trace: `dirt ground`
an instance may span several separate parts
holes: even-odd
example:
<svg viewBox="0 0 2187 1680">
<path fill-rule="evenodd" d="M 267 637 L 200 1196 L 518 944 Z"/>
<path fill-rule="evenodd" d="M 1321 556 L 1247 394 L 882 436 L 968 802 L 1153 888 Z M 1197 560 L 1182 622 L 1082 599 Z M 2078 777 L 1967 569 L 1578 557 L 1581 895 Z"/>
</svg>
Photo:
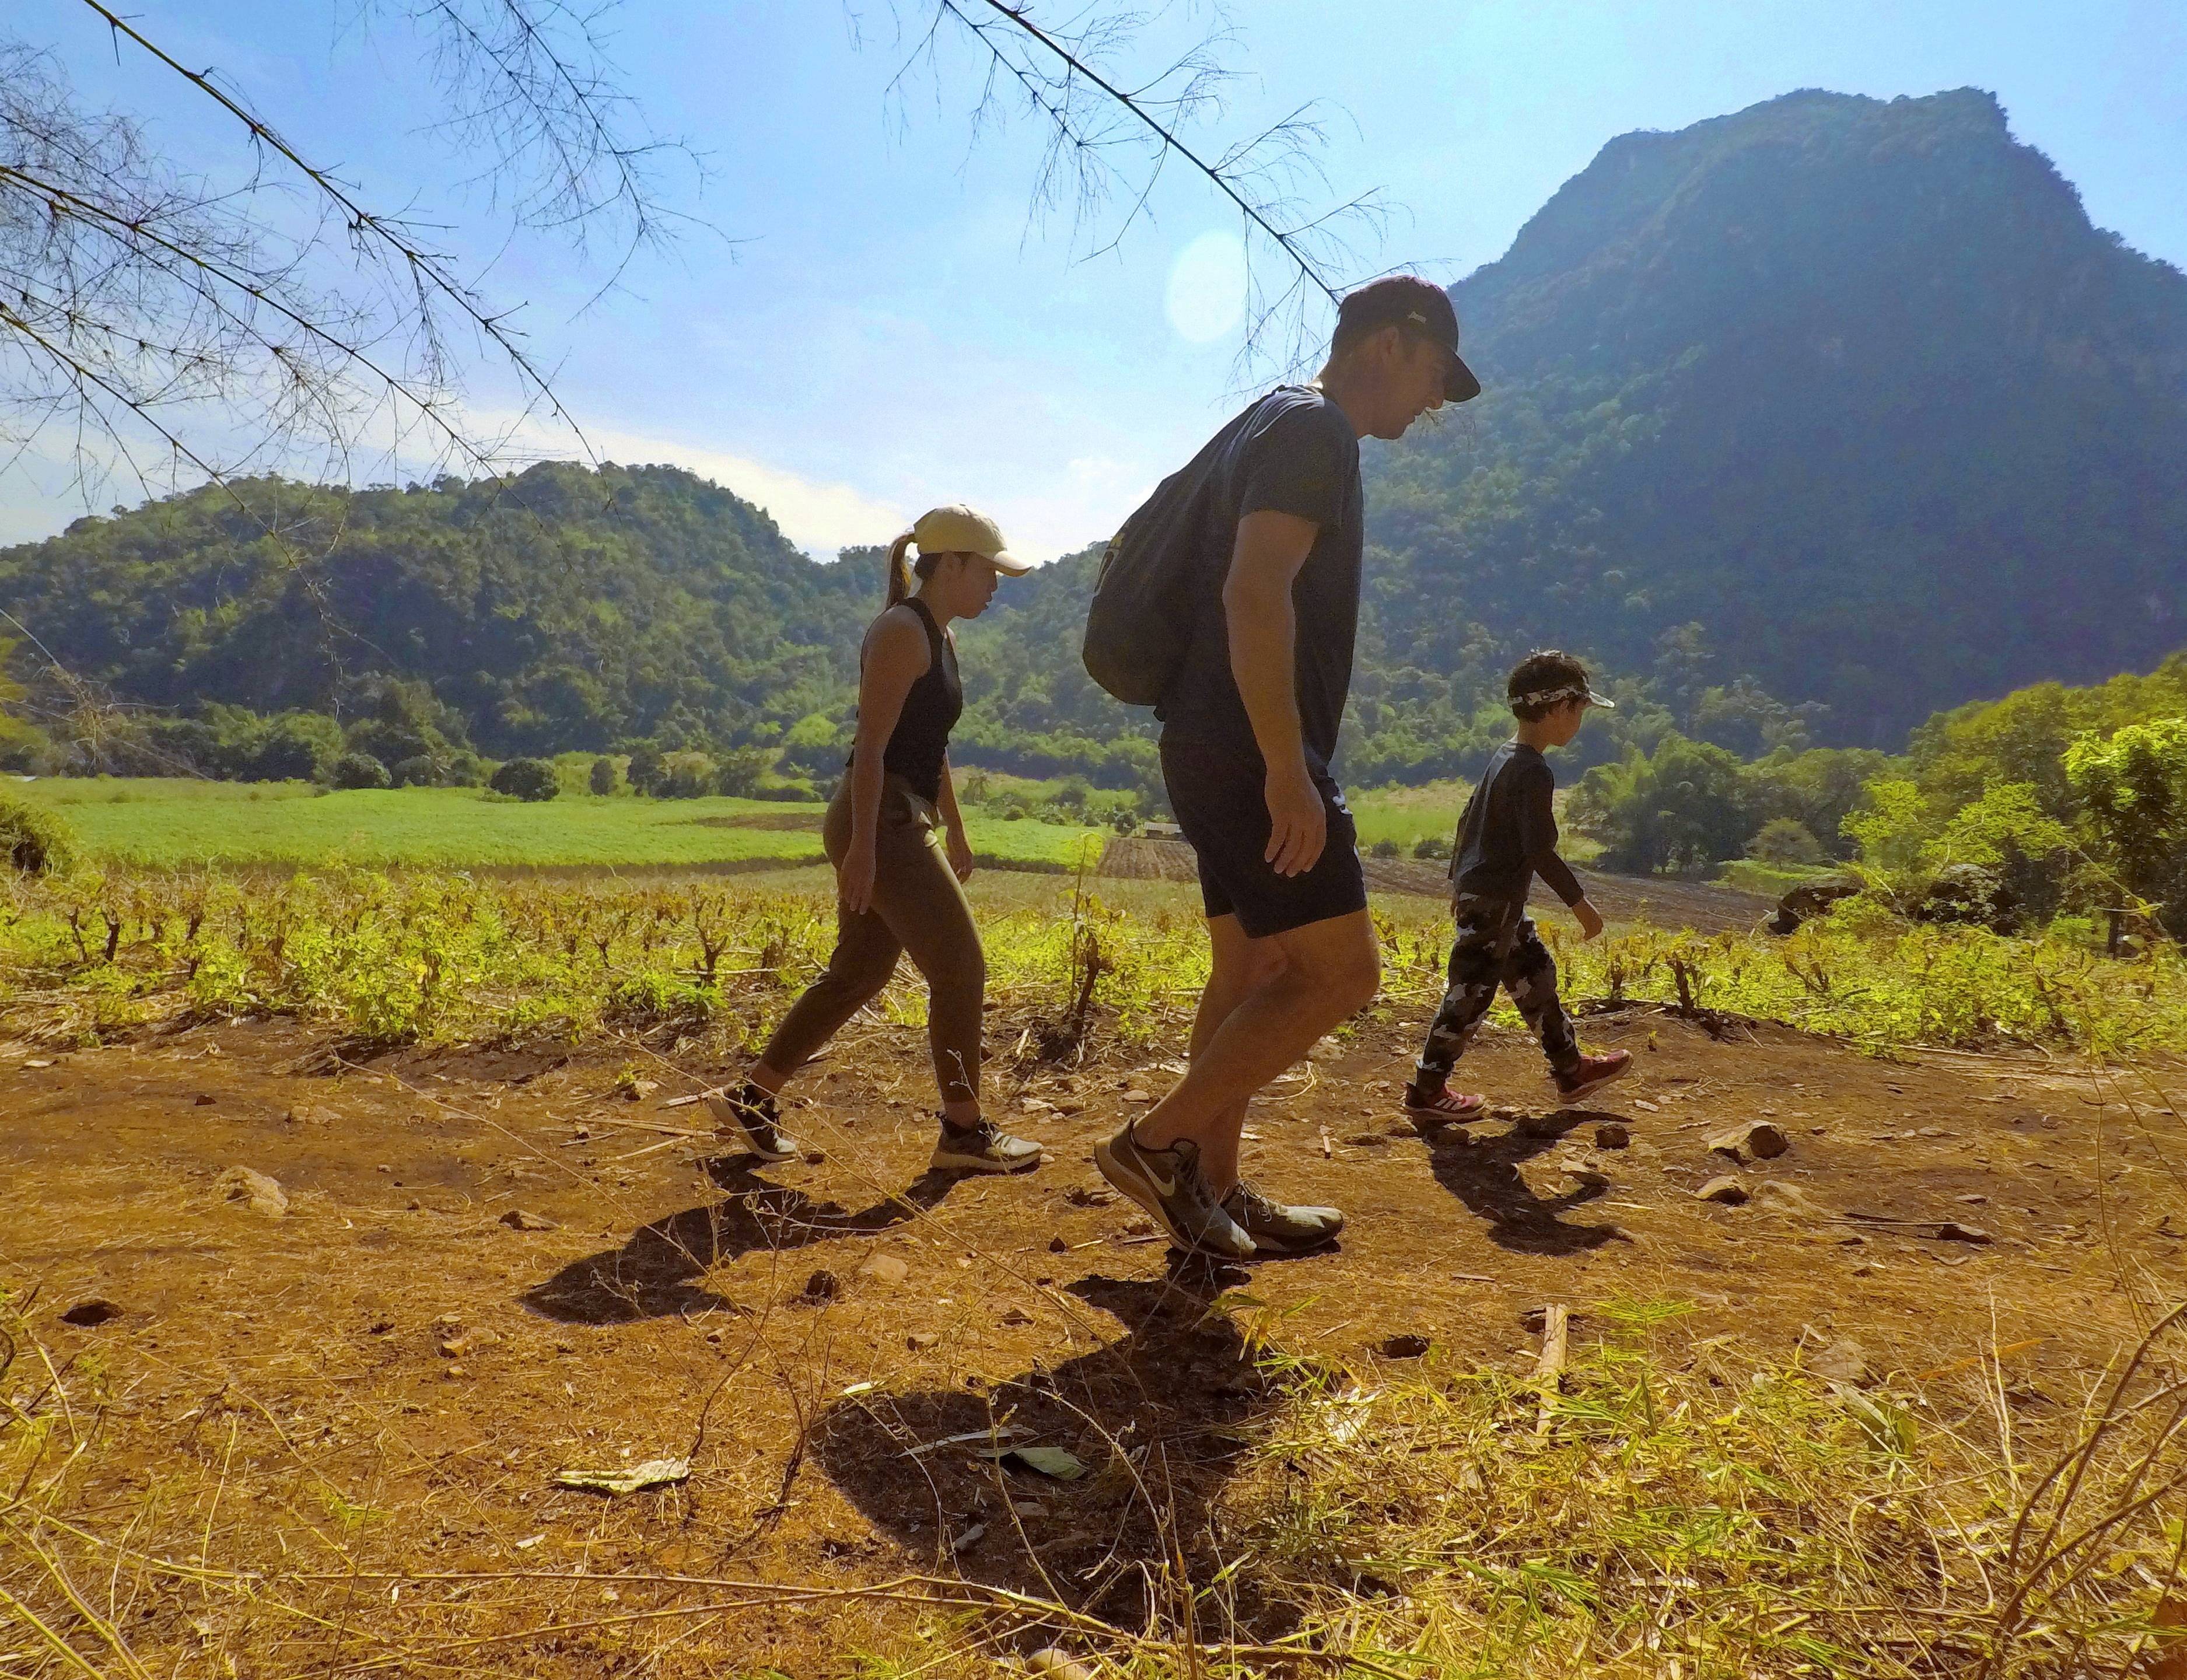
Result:
<svg viewBox="0 0 2187 1680">
<path fill-rule="evenodd" d="M 1937 1384 L 2001 1347 L 2012 1406 L 2034 1419 L 2067 1404 L 2137 1324 L 2131 1295 L 2178 1289 L 2187 1228 L 2161 1149 L 2180 1123 L 2138 1093 L 2139 1119 L 2072 1067 L 2035 1057 L 1927 1054 L 1886 1061 L 1768 1027 L 1725 1032 L 1636 1009 L 1584 1021 L 1590 1045 L 1633 1049 L 1640 1068 L 1586 1111 L 1558 1111 L 1530 1042 L 1492 1028 L 1463 1073 L 1503 1107 L 1466 1133 L 1423 1138 L 1393 1105 L 1420 1025 L 1414 1011 L 1331 1042 L 1253 1112 L 1249 1170 L 1277 1194 L 1340 1204 L 1352 1222 L 1336 1249 L 1240 1269 L 1178 1264 L 1092 1169 L 1090 1146 L 1175 1076 L 1157 1057 L 1110 1049 L 1074 1072 L 1002 1073 L 997 1110 L 1050 1151 L 1032 1177 L 952 1181 L 924 1174 L 931 1098 L 918 1034 L 860 1023 L 798 1086 L 788 1117 L 812 1154 L 779 1170 L 714 1150 L 693 1106 L 666 1106 L 723 1070 L 624 1046 L 390 1054 L 342 1067 L 309 1030 L 287 1022 L 214 1025 L 71 1054 L 0 1046 L 0 1275 L 59 1363 L 99 1369 L 116 1447 L 90 1471 L 121 1512 L 186 1463 L 219 1472 L 227 1497 L 194 1550 L 259 1567 L 323 1554 L 349 1571 L 539 1571 L 541 1615 L 611 1620 L 617 1593 L 563 1577 L 629 1569 L 827 1586 L 954 1574 L 1131 1620 L 1160 1554 L 1125 1485 L 999 1470 L 947 1439 L 992 1427 L 1102 1461 L 1105 1436 L 1163 1464 L 1185 1534 L 1217 1493 L 1251 1423 L 1275 1402 L 1215 1295 L 1242 1285 L 1285 1349 L 1372 1374 L 1392 1335 L 1418 1334 L 1453 1366 L 1531 1364 L 1530 1306 L 1604 1300 L 1671 1297 L 1695 1304 L 1681 1333 L 1731 1340 L 1763 1365 L 1831 1357 L 1846 1375 Z M 862 1599 L 754 1609 L 680 1627 L 731 1672 L 835 1674 L 911 1613 Z M 249 1605 L 183 1604 L 181 1593 L 135 1629 L 140 1658 L 249 1643 Z M 616 1498 L 555 1487 L 555 1472 L 689 1455 L 683 1486 Z M 1723 1128 L 1760 1119 L 1780 1127 L 1790 1149 L 1743 1166 L 1708 1146 Z M 221 1176 L 240 1166 L 278 1180 L 289 1205 L 278 1217 L 228 1195 Z M 1725 1206 L 1693 1193 L 1729 1173 L 1752 1199 Z M 94 1299 L 120 1312 L 89 1328 L 59 1315 Z M 628 1068 L 658 1085 L 633 1101 L 616 1084 Z M 610 1672 L 578 1643 L 566 1672 Z"/>
</svg>

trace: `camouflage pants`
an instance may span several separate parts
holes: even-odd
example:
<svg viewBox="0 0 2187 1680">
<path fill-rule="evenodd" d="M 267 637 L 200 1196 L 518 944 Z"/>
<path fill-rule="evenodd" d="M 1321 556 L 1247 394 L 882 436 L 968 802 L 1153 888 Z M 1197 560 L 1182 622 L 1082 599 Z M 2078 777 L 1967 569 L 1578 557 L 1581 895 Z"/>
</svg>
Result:
<svg viewBox="0 0 2187 1680">
<path fill-rule="evenodd" d="M 1417 1066 L 1415 1083 L 1422 1091 L 1439 1090 L 1472 1040 L 1500 985 L 1504 987 L 1539 1041 L 1553 1070 L 1562 1072 L 1577 1065 L 1581 1056 L 1571 1024 L 1559 999 L 1555 963 L 1521 907 L 1496 901 L 1461 898 L 1456 903 L 1457 931 L 1448 968 L 1448 988 L 1432 1022 Z"/>
</svg>

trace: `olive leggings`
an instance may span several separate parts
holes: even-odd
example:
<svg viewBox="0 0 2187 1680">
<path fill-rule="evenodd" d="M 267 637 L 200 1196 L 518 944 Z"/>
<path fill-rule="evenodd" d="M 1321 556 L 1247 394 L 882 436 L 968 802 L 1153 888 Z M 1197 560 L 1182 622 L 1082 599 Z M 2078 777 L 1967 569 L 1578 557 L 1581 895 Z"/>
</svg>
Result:
<svg viewBox="0 0 2187 1680">
<path fill-rule="evenodd" d="M 772 1037 L 761 1059 L 767 1069 L 791 1075 L 887 984 L 901 955 L 907 951 L 930 985 L 929 1034 L 938 1087 L 945 1102 L 978 1101 L 985 967 L 982 947 L 967 900 L 947 859 L 938 813 L 899 776 L 885 778 L 876 830 L 876 866 L 870 908 L 855 915 L 839 910 L 839 937 L 825 972 L 799 998 Z M 839 868 L 849 846 L 852 822 L 848 776 L 825 813 L 823 840 L 829 859 Z"/>
</svg>

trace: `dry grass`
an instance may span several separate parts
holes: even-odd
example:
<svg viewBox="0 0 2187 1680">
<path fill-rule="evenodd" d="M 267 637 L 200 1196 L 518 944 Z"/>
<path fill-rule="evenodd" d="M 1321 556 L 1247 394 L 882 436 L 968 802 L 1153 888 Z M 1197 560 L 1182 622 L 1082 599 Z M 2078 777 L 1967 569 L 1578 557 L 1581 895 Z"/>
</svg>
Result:
<svg viewBox="0 0 2187 1680">
<path fill-rule="evenodd" d="M 852 1581 L 776 1581 L 691 1558 L 692 1497 L 667 1494 L 649 1517 L 605 1503 L 582 1557 L 494 1568 L 431 1555 L 481 1512 L 386 1503 L 394 1433 L 335 1450 L 319 1419 L 280 1417 L 231 1384 L 158 1424 L 170 1447 L 153 1467 L 117 1477 L 103 1464 L 111 1432 L 132 1402 L 93 1361 L 58 1364 L 16 1303 L 1 1324 L 0 1666 L 11 1675 L 139 1680 L 160 1674 L 735 1673 L 749 1617 L 802 1620 L 827 1672 L 981 1674 L 1028 1644 L 1062 1643 L 1123 1674 L 1587 1675 L 2129 1676 L 2156 1659 L 2157 1607 L 2179 1587 L 2187 1402 L 2177 1312 L 2091 1386 L 2076 1420 L 2048 1442 L 2022 1436 L 2001 1361 L 1869 1390 L 1741 1362 L 1722 1342 L 1684 1338 L 1678 1302 L 1614 1302 L 1588 1307 L 1584 1338 L 1548 1409 L 1527 1378 L 1415 1361 L 1348 1371 L 1286 1355 L 1272 1314 L 1235 1292 L 1219 1301 L 1279 1398 L 1245 1441 L 1245 1469 L 1188 1533 L 1167 1486 L 1174 1467 L 1116 1440 L 1098 1473 L 1128 1482 L 1155 1538 L 1131 1561 L 1147 1583 L 1139 1620 L 1122 1626 L 1072 1608 L 1067 1584 L 1026 1594 L 917 1565 Z M 736 1430 L 729 1374 L 763 1377 L 732 1361 L 700 1430 Z M 807 1417 L 826 1401 L 808 1371 L 772 1373 Z M 748 1467 L 759 1482 L 795 1483 L 803 1432 L 788 1464 Z"/>
</svg>

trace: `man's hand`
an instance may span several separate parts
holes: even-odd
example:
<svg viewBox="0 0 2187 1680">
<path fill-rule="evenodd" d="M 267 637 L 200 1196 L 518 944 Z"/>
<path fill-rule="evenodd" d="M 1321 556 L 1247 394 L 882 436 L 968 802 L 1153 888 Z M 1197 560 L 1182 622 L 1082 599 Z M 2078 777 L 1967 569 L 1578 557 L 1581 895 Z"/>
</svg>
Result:
<svg viewBox="0 0 2187 1680">
<path fill-rule="evenodd" d="M 948 862 L 958 880 L 962 883 L 968 879 L 975 867 L 975 859 L 965 833 L 961 825 L 953 825 L 947 829 L 946 852 Z"/>
<path fill-rule="evenodd" d="M 1588 898 L 1583 896 L 1571 908 L 1583 932 L 1584 940 L 1591 941 L 1601 936 L 1605 930 L 1605 924 L 1602 916 Z"/>
<path fill-rule="evenodd" d="M 1327 811 L 1318 790 L 1302 761 L 1283 771 L 1270 768 L 1266 778 L 1265 795 L 1273 826 L 1264 857 L 1279 875 L 1291 876 L 1310 871 L 1322 853 L 1327 840 Z"/>
<path fill-rule="evenodd" d="M 876 866 L 875 846 L 869 840 L 862 845 L 854 840 L 837 870 L 839 900 L 843 910 L 850 915 L 863 914 L 871 907 Z"/>
</svg>

